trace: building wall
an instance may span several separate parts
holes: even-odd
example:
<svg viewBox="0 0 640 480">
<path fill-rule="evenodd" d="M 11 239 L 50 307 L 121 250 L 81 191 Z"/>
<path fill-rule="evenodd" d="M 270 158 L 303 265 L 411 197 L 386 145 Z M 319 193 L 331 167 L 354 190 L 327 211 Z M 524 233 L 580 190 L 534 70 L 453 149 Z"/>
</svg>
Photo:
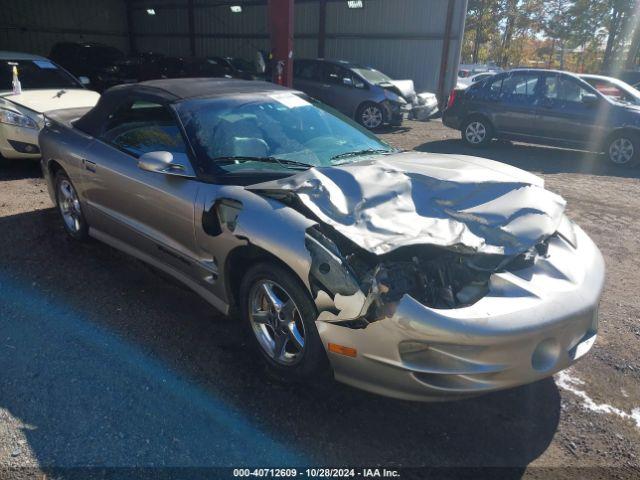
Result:
<svg viewBox="0 0 640 480">
<path fill-rule="evenodd" d="M 123 49 L 127 47 L 127 30 L 124 0 L 2 0 L 0 8 L 0 50 L 10 50 L 47 55 L 54 43 L 61 41 L 91 41 L 104 43 Z"/>
<path fill-rule="evenodd" d="M 448 0 L 364 0 L 364 9 L 348 9 L 346 0 L 327 0 L 325 57 L 345 59 L 370 65 L 398 79 L 412 78 L 419 89 L 435 91 L 438 86 Z M 196 54 L 200 56 L 211 55 L 229 55 L 253 59 L 257 50 L 269 51 L 268 21 L 266 1 L 242 0 L 215 5 L 211 0 L 195 0 L 195 16 Z M 148 15 L 145 10 L 148 3 L 140 2 L 134 11 L 134 32 L 138 49 L 185 55 L 189 53 L 187 0 L 154 0 L 155 16 Z M 294 58 L 317 57 L 319 4 L 315 0 L 297 0 L 295 6 L 295 33 Z M 445 84 L 448 90 L 454 83 L 460 51 L 467 0 L 455 0 L 453 28 L 450 35 L 449 64 Z M 243 12 L 239 14 L 231 13 L 230 4 L 242 4 Z"/>
<path fill-rule="evenodd" d="M 355 61 L 372 66 L 398 79 L 413 79 L 419 89 L 437 91 L 448 0 L 364 0 L 364 9 L 348 9 L 346 0 L 327 0 L 325 57 Z M 0 48 L 46 54 L 54 43 L 61 40 L 99 41 L 128 51 L 129 45 L 125 0 L 4 0 L 0 24 Z M 270 47 L 266 0 L 193 0 L 195 7 L 194 23 L 196 54 L 200 56 L 211 55 L 241 56 L 252 61 L 258 50 L 268 51 Z M 137 51 L 152 51 L 173 55 L 189 55 L 190 51 L 187 0 L 131 0 L 134 39 Z M 317 57 L 319 4 L 317 0 L 296 0 L 294 57 L 300 58 Z M 446 88 L 454 85 L 461 43 L 467 0 L 455 0 L 455 10 L 447 73 Z M 229 7 L 232 3 L 244 6 L 241 14 L 232 13 Z M 147 15 L 146 8 L 154 7 L 156 15 Z"/>
</svg>

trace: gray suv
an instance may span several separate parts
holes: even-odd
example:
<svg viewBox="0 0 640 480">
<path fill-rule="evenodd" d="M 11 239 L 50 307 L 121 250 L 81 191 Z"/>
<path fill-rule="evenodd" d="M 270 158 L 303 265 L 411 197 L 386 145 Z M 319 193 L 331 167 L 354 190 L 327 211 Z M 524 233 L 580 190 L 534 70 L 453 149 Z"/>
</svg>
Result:
<svg viewBox="0 0 640 480">
<path fill-rule="evenodd" d="M 412 80 L 394 80 L 378 70 L 346 61 L 339 61 L 320 59 L 313 60 L 302 59 L 294 61 L 294 88 L 302 91 L 354 119 L 367 128 L 375 129 L 385 124 L 400 126 L 405 115 L 421 120 L 425 120 L 436 112 L 438 108 L 436 96 L 431 93 L 416 94 Z"/>
</svg>

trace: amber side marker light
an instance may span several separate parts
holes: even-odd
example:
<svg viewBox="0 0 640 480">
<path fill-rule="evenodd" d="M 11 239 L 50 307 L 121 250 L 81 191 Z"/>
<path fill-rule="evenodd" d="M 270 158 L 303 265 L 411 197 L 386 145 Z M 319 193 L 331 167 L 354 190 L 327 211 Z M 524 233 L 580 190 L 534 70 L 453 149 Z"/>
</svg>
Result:
<svg viewBox="0 0 640 480">
<path fill-rule="evenodd" d="M 329 343 L 328 346 L 329 351 L 342 355 L 350 357 L 357 357 L 357 350 L 353 348 L 348 347 L 332 343 Z"/>
</svg>

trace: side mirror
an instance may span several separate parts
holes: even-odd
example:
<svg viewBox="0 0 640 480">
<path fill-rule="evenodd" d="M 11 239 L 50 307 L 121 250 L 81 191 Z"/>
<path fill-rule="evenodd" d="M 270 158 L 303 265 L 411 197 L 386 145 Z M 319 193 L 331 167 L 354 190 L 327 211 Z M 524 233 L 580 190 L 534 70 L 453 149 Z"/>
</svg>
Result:
<svg viewBox="0 0 640 480">
<path fill-rule="evenodd" d="M 195 177 L 186 157 L 186 155 L 177 153 L 175 154 L 165 151 L 147 152 L 141 156 L 138 161 L 138 168 L 145 171 L 175 176 L 190 178 Z M 180 156 L 184 158 L 175 158 Z"/>
<path fill-rule="evenodd" d="M 581 100 L 585 105 L 594 105 L 598 103 L 599 98 L 597 95 L 593 94 L 583 94 Z"/>
<path fill-rule="evenodd" d="M 352 78 L 348 77 L 344 77 L 343 80 L 343 85 L 350 87 L 353 87 L 354 85 Z"/>
<path fill-rule="evenodd" d="M 91 84 L 89 77 L 85 76 L 79 76 L 78 79 L 82 85 L 87 86 Z"/>
</svg>

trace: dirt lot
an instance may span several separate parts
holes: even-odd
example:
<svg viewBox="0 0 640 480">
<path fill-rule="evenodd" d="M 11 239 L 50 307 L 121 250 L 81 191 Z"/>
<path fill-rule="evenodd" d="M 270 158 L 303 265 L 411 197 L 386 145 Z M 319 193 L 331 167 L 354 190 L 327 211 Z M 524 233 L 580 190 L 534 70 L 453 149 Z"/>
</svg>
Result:
<svg viewBox="0 0 640 480">
<path fill-rule="evenodd" d="M 245 344 L 239 326 L 216 312 L 194 294 L 162 278 L 138 262 L 100 243 L 78 244 L 66 238 L 35 165 L 4 162 L 0 168 L 0 444 L 0 476 L 28 477 L 55 467 L 217 466 L 348 465 L 400 467 L 483 466 L 514 467 L 499 472 L 510 477 L 640 478 L 640 255 L 640 170 L 613 170 L 598 157 L 580 152 L 500 142 L 481 154 L 543 175 L 548 187 L 568 200 L 568 213 L 594 238 L 607 260 L 607 282 L 600 310 L 600 334 L 593 352 L 576 366 L 555 378 L 517 389 L 453 403 L 429 404 L 401 402 L 367 394 L 336 384 L 327 389 L 311 389 L 271 382 Z M 458 140 L 458 135 L 435 121 L 426 124 L 409 122 L 402 128 L 380 134 L 397 147 L 434 152 L 472 154 Z M 62 477 L 78 470 L 57 471 Z M 438 477 L 453 474 L 440 470 Z"/>
</svg>

